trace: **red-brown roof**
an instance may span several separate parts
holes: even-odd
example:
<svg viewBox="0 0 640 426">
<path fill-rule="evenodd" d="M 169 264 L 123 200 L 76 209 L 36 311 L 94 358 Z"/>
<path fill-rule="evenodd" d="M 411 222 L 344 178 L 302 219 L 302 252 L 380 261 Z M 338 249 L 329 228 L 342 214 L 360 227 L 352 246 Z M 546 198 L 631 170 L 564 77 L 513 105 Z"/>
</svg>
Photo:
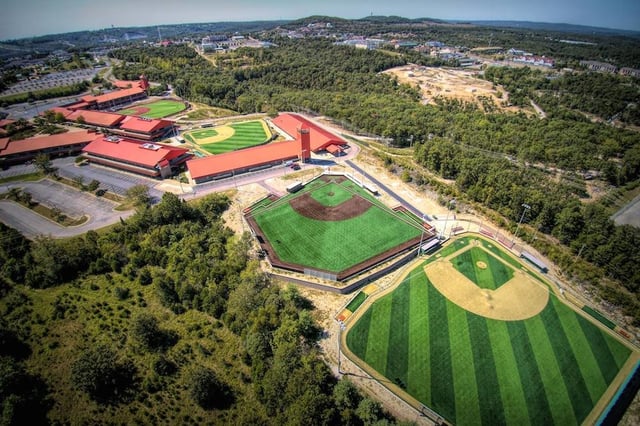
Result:
<svg viewBox="0 0 640 426">
<path fill-rule="evenodd" d="M 330 145 L 328 145 L 325 149 L 330 153 L 335 155 L 336 154 L 342 152 L 342 150 L 339 146 L 332 144 Z"/>
<path fill-rule="evenodd" d="M 330 145 L 343 145 L 347 143 L 345 140 L 305 118 L 296 114 L 284 113 L 272 120 L 273 124 L 283 130 L 295 139 L 299 140 L 298 128 L 307 127 L 310 131 L 311 151 L 316 152 L 325 149 Z"/>
<path fill-rule="evenodd" d="M 3 119 L 1 120 L 0 121 L 0 128 L 3 128 L 10 124 L 14 123 L 15 121 L 16 120 L 8 119 Z"/>
<path fill-rule="evenodd" d="M 76 110 L 64 117 L 70 121 L 76 121 L 81 117 L 83 118 L 85 123 L 92 125 L 104 127 L 111 127 L 115 126 L 122 121 L 126 117 L 120 114 L 90 110 Z"/>
<path fill-rule="evenodd" d="M 74 113 L 71 110 L 63 107 L 55 107 L 48 109 L 56 114 L 59 113 L 61 113 L 65 118 L 66 119 L 70 114 Z"/>
<path fill-rule="evenodd" d="M 148 119 L 134 116 L 130 116 L 123 120 L 120 126 L 121 129 L 134 132 L 147 133 L 152 133 L 157 130 L 168 127 L 174 123 L 168 120 L 152 119 Z"/>
<path fill-rule="evenodd" d="M 96 138 L 82 150 L 86 153 L 115 160 L 146 167 L 156 167 L 163 160 L 171 160 L 187 153 L 188 149 L 174 147 L 153 143 L 145 143 L 122 138 L 101 136 Z"/>
<path fill-rule="evenodd" d="M 66 107 L 70 110 L 77 110 L 86 108 L 90 105 L 89 102 L 80 102 L 70 105 L 69 105 Z M 90 95 L 85 97 L 92 98 L 93 98 L 93 96 Z"/>
<path fill-rule="evenodd" d="M 134 81 L 120 80 L 115 80 L 114 82 L 113 80 L 113 85 L 118 88 L 123 89 L 138 87 L 140 87 L 140 81 L 138 80 Z"/>
<path fill-rule="evenodd" d="M 6 143 L 5 148 L 0 149 L 0 156 L 5 156 L 13 154 L 36 151 L 42 150 L 47 148 L 51 148 L 82 143 L 87 143 L 94 139 L 96 135 L 95 132 L 87 131 L 78 131 L 46 136 L 38 136 L 21 140 L 10 141 Z"/>
<path fill-rule="evenodd" d="M 202 158 L 187 161 L 187 165 L 192 179 L 197 179 L 226 173 L 251 167 L 256 167 L 278 161 L 283 161 L 298 157 L 300 153 L 300 143 L 296 141 L 287 141 L 269 144 Z"/>
<path fill-rule="evenodd" d="M 7 146 L 10 140 L 10 138 L 0 138 L 0 155 L 2 155 L 2 150 L 4 150 Z"/>
<path fill-rule="evenodd" d="M 102 95 L 96 96 L 89 95 L 81 98 L 84 102 L 92 102 L 103 103 L 120 99 L 130 96 L 134 96 L 139 95 L 145 92 L 142 88 L 138 87 L 133 87 L 128 89 L 119 90 L 108 93 Z"/>
</svg>

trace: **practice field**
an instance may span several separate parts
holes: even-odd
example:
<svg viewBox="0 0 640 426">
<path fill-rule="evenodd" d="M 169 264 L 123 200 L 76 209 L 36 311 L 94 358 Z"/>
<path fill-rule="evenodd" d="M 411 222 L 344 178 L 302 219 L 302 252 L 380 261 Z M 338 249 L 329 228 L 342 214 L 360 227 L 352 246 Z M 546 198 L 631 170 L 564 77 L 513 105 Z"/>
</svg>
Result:
<svg viewBox="0 0 640 426">
<path fill-rule="evenodd" d="M 264 207 L 248 209 L 247 219 L 267 251 L 273 264 L 295 270 L 303 268 L 326 271 L 339 275 L 358 264 L 382 260 L 390 250 L 399 252 L 419 243 L 422 230 L 379 202 L 370 194 L 348 179 L 342 176 L 325 175 L 307 184 L 304 189 L 294 194 L 290 194 Z"/>
<path fill-rule="evenodd" d="M 429 407 L 450 422 L 460 425 L 535 425 L 540 424 L 575 425 L 584 421 L 630 357 L 630 349 L 586 318 L 564 304 L 527 270 L 512 259 L 510 263 L 483 239 L 468 237 L 453 242 L 409 273 L 395 289 L 361 308 L 367 310 L 356 313 L 346 332 L 347 349 L 356 357 L 420 403 Z M 470 292 L 473 286 L 477 299 L 465 307 L 450 299 L 457 291 Z M 512 291 L 509 299 L 500 299 L 499 292 Z M 491 318 L 496 317 L 520 313 L 522 318 Z M 508 305 L 513 303 L 522 307 L 515 310 Z M 534 287 L 541 289 L 547 296 L 534 291 Z M 474 296 L 471 292 L 458 302 Z M 492 275 L 497 283 L 490 284 Z"/>
<path fill-rule="evenodd" d="M 152 119 L 163 118 L 180 112 L 186 109 L 184 102 L 169 100 L 162 100 L 124 109 L 117 112 L 124 115 L 134 115 Z"/>
<path fill-rule="evenodd" d="M 218 154 L 264 144 L 271 138 L 271 133 L 263 120 L 235 123 L 228 125 L 218 126 L 212 129 L 200 129 L 187 132 L 183 135 L 187 140 L 198 145 L 211 154 Z"/>
</svg>

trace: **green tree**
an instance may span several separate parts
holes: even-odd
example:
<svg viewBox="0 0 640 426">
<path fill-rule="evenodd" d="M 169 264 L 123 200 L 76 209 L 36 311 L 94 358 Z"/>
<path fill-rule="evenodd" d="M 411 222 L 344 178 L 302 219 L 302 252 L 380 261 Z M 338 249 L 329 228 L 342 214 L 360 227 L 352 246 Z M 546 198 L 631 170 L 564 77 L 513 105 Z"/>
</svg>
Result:
<svg viewBox="0 0 640 426">
<path fill-rule="evenodd" d="M 29 374 L 19 362 L 7 357 L 0 357 L 0 425 L 18 425 L 27 424 L 32 425 L 48 423 L 46 416 L 52 402 L 47 398 L 48 390 L 46 384 L 40 377 Z"/>
<path fill-rule="evenodd" d="M 142 313 L 133 319 L 130 334 L 133 340 L 137 343 L 144 349 L 148 351 L 163 351 L 172 346 L 177 342 L 177 334 L 173 332 L 161 329 L 158 323 L 157 318 L 150 314 Z"/>
<path fill-rule="evenodd" d="M 55 173 L 57 169 L 53 167 L 50 159 L 47 154 L 40 153 L 35 156 L 34 161 L 34 165 L 38 171 L 47 175 L 50 175 Z"/>
<path fill-rule="evenodd" d="M 134 204 L 137 208 L 143 208 L 149 206 L 151 202 L 151 198 L 149 194 L 149 189 L 145 184 L 140 184 L 130 187 L 126 192 L 126 196 L 128 200 Z"/>
<path fill-rule="evenodd" d="M 127 400 L 132 396 L 132 392 L 136 379 L 136 368 L 130 360 L 120 361 L 115 350 L 105 344 L 99 344 L 93 348 L 85 349 L 75 361 L 72 366 L 71 381 L 76 388 L 88 394 L 90 398 L 100 403 L 112 403 Z"/>
<path fill-rule="evenodd" d="M 216 408 L 220 409 L 228 407 L 233 401 L 233 395 L 231 390 L 227 385 L 220 381 L 213 371 L 205 367 L 197 367 L 191 374 L 188 381 L 189 392 L 192 399 L 200 406 L 205 409 L 211 409 Z"/>
</svg>

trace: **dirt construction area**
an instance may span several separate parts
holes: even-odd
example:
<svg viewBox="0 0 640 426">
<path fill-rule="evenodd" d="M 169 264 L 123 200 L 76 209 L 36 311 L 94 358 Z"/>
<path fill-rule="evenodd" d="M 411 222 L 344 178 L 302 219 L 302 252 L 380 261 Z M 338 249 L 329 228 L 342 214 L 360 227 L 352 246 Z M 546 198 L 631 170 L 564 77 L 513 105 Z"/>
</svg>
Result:
<svg viewBox="0 0 640 426">
<path fill-rule="evenodd" d="M 417 66 L 403 66 L 390 69 L 384 72 L 396 77 L 400 83 L 407 83 L 413 86 L 418 86 L 422 95 L 423 104 L 435 103 L 434 98 L 441 97 L 461 100 L 482 106 L 481 96 L 491 98 L 496 106 L 503 110 L 517 111 L 517 108 L 509 107 L 502 107 L 502 102 L 508 99 L 508 94 L 500 85 L 494 88 L 494 84 L 478 77 L 479 71 L 467 69 L 432 68 Z"/>
</svg>

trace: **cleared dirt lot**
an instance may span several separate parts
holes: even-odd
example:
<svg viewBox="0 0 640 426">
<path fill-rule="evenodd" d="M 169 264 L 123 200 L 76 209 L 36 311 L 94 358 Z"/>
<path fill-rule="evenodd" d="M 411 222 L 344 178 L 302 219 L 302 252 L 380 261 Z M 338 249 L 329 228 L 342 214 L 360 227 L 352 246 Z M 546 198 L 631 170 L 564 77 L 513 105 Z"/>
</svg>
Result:
<svg viewBox="0 0 640 426">
<path fill-rule="evenodd" d="M 501 85 L 494 87 L 492 83 L 478 77 L 479 70 L 463 69 L 431 68 L 411 65 L 389 69 L 384 72 L 398 78 L 398 81 L 419 87 L 423 97 L 422 100 L 424 104 L 434 103 L 434 98 L 440 96 L 446 98 L 457 99 L 482 106 L 481 96 L 491 98 L 496 106 L 503 110 L 518 111 L 518 108 L 501 106 L 503 101 L 508 101 L 508 94 Z"/>
</svg>

